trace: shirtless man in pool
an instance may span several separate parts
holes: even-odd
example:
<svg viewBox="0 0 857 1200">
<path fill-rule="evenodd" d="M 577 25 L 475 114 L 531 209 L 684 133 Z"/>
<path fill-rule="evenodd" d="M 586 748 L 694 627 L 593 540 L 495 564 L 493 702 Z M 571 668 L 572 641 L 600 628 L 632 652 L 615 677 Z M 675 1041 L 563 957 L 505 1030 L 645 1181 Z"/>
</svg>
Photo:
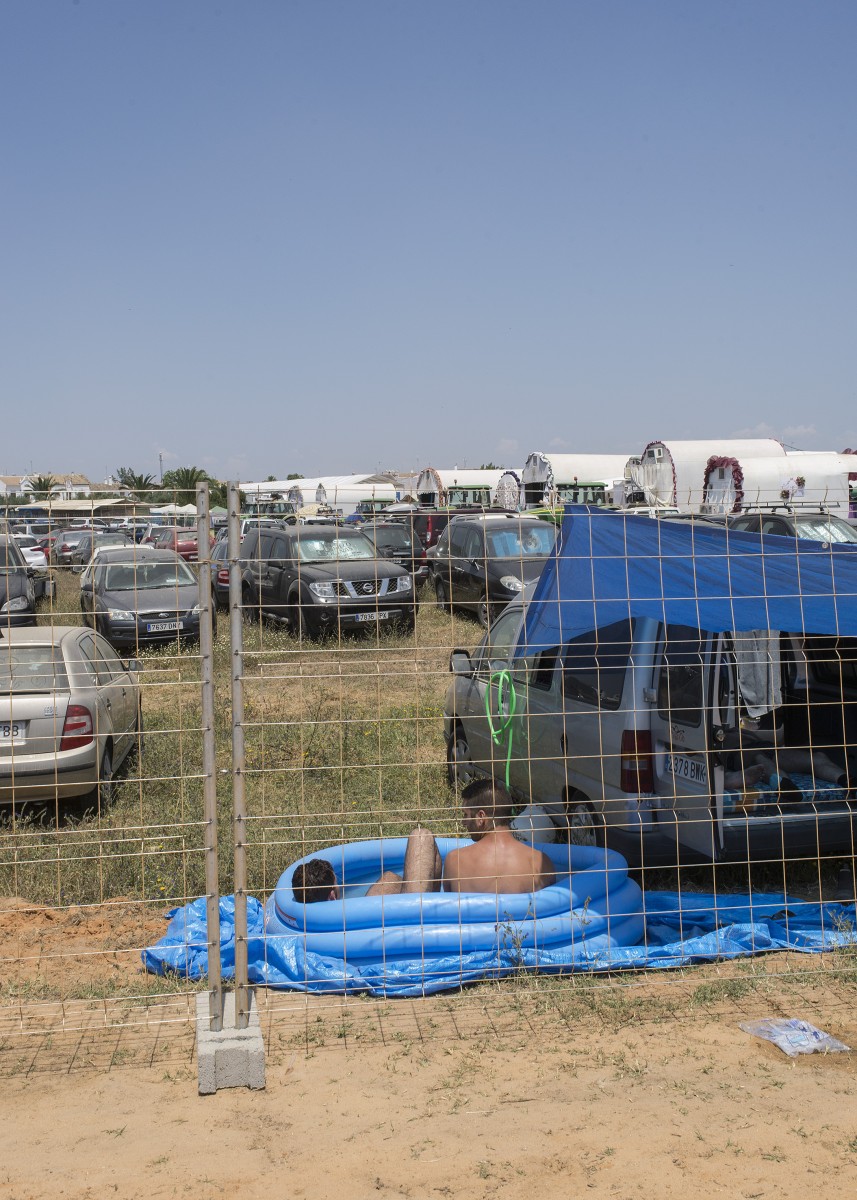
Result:
<svg viewBox="0 0 857 1200">
<path fill-rule="evenodd" d="M 462 791 L 463 825 L 475 844 L 448 852 L 444 866 L 443 881 L 445 890 L 459 892 L 504 893 L 524 893 L 547 887 L 556 881 L 552 862 L 544 853 L 516 838 L 512 832 L 513 802 L 507 790 L 496 782 L 486 779 L 472 782 Z"/>
<path fill-rule="evenodd" d="M 509 794 L 501 785 L 481 779 L 469 785 L 462 791 L 463 823 L 474 844 L 450 851 L 443 867 L 434 836 L 427 830 L 416 828 L 409 837 L 402 876 L 388 871 L 366 891 L 365 895 L 390 895 L 439 891 L 442 879 L 444 889 L 451 892 L 524 893 L 548 886 L 555 882 L 554 866 L 545 854 L 515 838 L 511 830 L 513 803 Z M 296 900 L 304 903 L 340 899 L 340 892 L 332 865 L 323 859 L 313 859 L 295 869 L 292 885 Z"/>
</svg>

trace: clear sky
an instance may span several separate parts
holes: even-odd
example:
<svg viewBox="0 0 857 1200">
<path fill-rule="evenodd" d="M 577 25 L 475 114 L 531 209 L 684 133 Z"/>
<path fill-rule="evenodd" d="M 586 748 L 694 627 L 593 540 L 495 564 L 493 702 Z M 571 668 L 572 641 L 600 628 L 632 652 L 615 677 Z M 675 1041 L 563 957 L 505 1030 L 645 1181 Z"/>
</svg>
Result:
<svg viewBox="0 0 857 1200">
<path fill-rule="evenodd" d="M 0 9 L 2 286 L 0 290 L 0 473 L 82 470 L 97 479 L 120 464 L 157 474 L 158 465 L 202 465 L 220 478 L 498 463 L 513 467 L 537 449 L 638 452 L 650 438 L 773 435 L 806 450 L 857 446 L 857 3 L 837 0 L 556 0 L 5 0 Z"/>
</svg>

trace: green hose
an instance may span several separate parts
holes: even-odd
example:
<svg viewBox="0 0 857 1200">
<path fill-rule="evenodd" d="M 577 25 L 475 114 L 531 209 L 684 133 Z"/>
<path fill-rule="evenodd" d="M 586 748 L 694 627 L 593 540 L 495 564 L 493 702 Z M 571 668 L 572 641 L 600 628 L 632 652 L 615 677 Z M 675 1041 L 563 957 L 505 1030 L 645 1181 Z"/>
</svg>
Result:
<svg viewBox="0 0 857 1200">
<path fill-rule="evenodd" d="M 506 790 L 510 789 L 510 769 L 513 741 L 513 722 L 515 717 L 517 697 L 511 673 L 508 669 L 502 669 L 491 673 L 485 695 L 486 715 L 493 743 L 502 749 L 503 738 L 507 737 L 505 780 Z M 496 679 L 498 690 L 498 713 L 499 723 L 495 726 L 491 711 L 491 688 Z M 502 710 L 508 694 L 509 710 L 507 716 L 502 716 Z"/>
</svg>

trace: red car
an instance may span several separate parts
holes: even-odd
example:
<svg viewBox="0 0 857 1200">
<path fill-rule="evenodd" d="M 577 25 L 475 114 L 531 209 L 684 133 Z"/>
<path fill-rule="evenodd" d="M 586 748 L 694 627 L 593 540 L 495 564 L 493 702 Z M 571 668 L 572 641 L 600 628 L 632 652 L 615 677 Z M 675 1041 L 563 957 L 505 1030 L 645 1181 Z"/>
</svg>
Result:
<svg viewBox="0 0 857 1200">
<path fill-rule="evenodd" d="M 147 541 L 151 540 L 156 548 L 172 550 L 186 561 L 198 561 L 198 536 L 196 530 L 187 528 L 161 527 L 153 539 L 144 539 Z M 213 545 L 213 536 L 210 541 Z"/>
</svg>

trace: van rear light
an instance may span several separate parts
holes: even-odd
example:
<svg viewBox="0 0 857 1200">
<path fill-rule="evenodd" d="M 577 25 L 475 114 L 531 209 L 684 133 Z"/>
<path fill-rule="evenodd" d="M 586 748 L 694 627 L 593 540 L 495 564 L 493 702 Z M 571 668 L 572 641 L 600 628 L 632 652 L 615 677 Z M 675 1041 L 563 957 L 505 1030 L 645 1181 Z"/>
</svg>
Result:
<svg viewBox="0 0 857 1200">
<path fill-rule="evenodd" d="M 229 585 L 229 572 L 228 568 L 221 568 L 217 574 L 217 582 L 224 585 Z"/>
<path fill-rule="evenodd" d="M 80 748 L 91 744 L 93 740 L 93 726 L 92 715 L 85 706 L 70 704 L 67 710 L 63 728 L 60 749 L 62 751 Z"/>
<path fill-rule="evenodd" d="M 625 729 L 622 735 L 620 755 L 620 789 L 628 794 L 649 793 L 654 792 L 654 774 L 653 751 L 651 733 L 646 730 Z"/>
</svg>

